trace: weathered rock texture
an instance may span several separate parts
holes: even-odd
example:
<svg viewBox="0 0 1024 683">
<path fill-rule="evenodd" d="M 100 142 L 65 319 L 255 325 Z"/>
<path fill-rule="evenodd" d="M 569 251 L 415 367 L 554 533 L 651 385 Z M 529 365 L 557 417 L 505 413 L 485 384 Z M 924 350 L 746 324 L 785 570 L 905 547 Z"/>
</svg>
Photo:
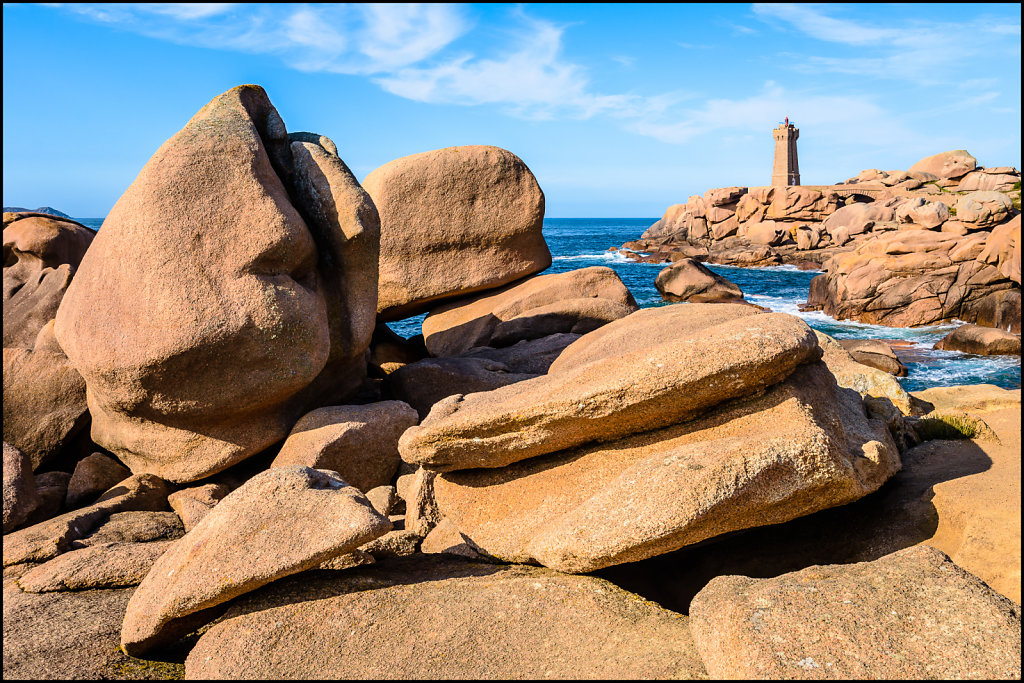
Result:
<svg viewBox="0 0 1024 683">
<path fill-rule="evenodd" d="M 349 552 L 392 529 L 388 519 L 378 514 L 361 494 L 338 477 L 336 473 L 301 467 L 281 467 L 264 471 L 227 496 L 189 532 L 160 557 L 132 597 L 125 617 L 121 641 L 126 653 L 138 655 L 159 644 L 173 641 L 204 622 L 209 609 L 279 578 L 314 567 L 329 558 Z"/>
<path fill-rule="evenodd" d="M 166 510 L 168 490 L 164 481 L 152 475 L 144 474 L 130 477 L 105 493 L 93 504 L 3 536 L 3 567 L 25 562 L 43 562 L 71 549 L 72 542 L 80 539 L 105 522 L 113 513 L 131 510 Z"/>
<path fill-rule="evenodd" d="M 195 527 L 215 506 L 222 499 L 230 492 L 228 488 L 221 484 L 212 483 L 177 491 L 168 497 L 168 502 L 181 521 L 186 532 Z"/>
<path fill-rule="evenodd" d="M 4 442 L 3 447 L 3 534 L 12 531 L 22 524 L 36 508 L 39 504 L 34 477 L 33 477 L 31 460 L 20 450 Z"/>
<path fill-rule="evenodd" d="M 689 617 L 693 635 L 710 677 L 722 679 L 978 679 L 1013 679 L 1021 677 L 1021 609 L 931 547 L 914 547 L 869 563 L 811 567 L 796 573 L 763 580 L 728 575 L 714 579 L 694 598 Z"/>
<path fill-rule="evenodd" d="M 508 562 L 537 562 L 566 572 L 584 572 L 616 564 L 644 559 L 736 530 L 782 522 L 826 508 L 851 502 L 875 490 L 900 467 L 896 449 L 883 422 L 866 419 L 859 395 L 838 387 L 823 363 L 811 363 L 760 395 L 728 404 L 682 424 L 604 444 L 526 460 L 504 468 L 443 473 L 433 484 L 439 513 L 484 552 Z"/>
<path fill-rule="evenodd" d="M 159 510 L 129 510 L 111 514 L 109 518 L 88 535 L 71 543 L 71 547 L 78 548 L 107 544 L 120 544 L 143 543 L 154 541 L 176 540 L 185 534 L 185 529 L 176 513 Z"/>
<path fill-rule="evenodd" d="M 523 340 L 531 340 L 559 333 L 583 334 L 638 310 L 635 300 L 612 268 L 596 266 L 562 273 L 537 276 L 495 292 L 446 305 L 432 311 L 423 322 L 423 333 L 426 346 L 433 356 L 451 356 L 461 354 L 475 347 L 504 347 Z"/>
<path fill-rule="evenodd" d="M 139 543 L 109 543 L 94 545 L 65 553 L 27 572 L 18 582 L 22 589 L 33 593 L 101 588 L 112 588 L 138 585 L 156 561 L 176 541 L 170 540 Z"/>
<path fill-rule="evenodd" d="M 506 150 L 488 146 L 461 146 L 417 154 L 391 161 L 370 173 L 363 182 L 382 218 L 378 312 L 382 320 L 395 320 L 422 313 L 441 301 L 498 287 L 548 268 L 552 258 L 541 233 L 545 198 L 535 178 L 522 160 Z"/>
<path fill-rule="evenodd" d="M 696 416 L 718 403 L 757 391 L 786 377 L 800 364 L 819 357 L 820 351 L 814 333 L 800 319 L 783 314 L 767 314 L 734 319 L 687 335 L 676 335 L 671 341 L 522 382 L 487 392 L 450 397 L 435 405 L 421 425 L 409 429 L 398 443 L 403 460 L 443 471 L 481 467 L 495 467 L 598 440 L 608 440 L 680 422 Z"/>
<path fill-rule="evenodd" d="M 60 349 L 53 350 L 46 346 L 45 338 L 36 349 L 3 348 L 3 439 L 18 448 L 31 458 L 33 470 L 56 458 L 67 445 L 86 429 L 90 419 L 86 399 L 86 383 Z M 42 328 L 41 337 L 49 328 Z"/>
<path fill-rule="evenodd" d="M 960 351 L 966 353 L 980 355 L 1021 355 L 1021 336 L 998 329 L 988 328 L 968 324 L 959 327 L 935 344 L 934 348 L 945 350 Z"/>
<path fill-rule="evenodd" d="M 121 481 L 130 476 L 131 472 L 117 461 L 101 453 L 93 453 L 77 463 L 68 485 L 65 502 L 66 506 L 70 509 L 91 501 Z"/>
<path fill-rule="evenodd" d="M 1020 173 L 1014 168 L 983 169 L 962 149 L 924 159 L 908 171 L 867 170 L 844 182 L 828 186 L 731 188 L 716 189 L 669 207 L 662 218 L 645 231 L 641 239 L 626 242 L 619 251 L 631 259 L 652 263 L 675 262 L 686 255 L 713 263 L 749 267 L 788 264 L 827 271 L 812 283 L 809 304 L 835 317 L 894 326 L 915 326 L 955 319 L 1020 332 L 1020 212 Z"/>
<path fill-rule="evenodd" d="M 837 342 L 859 363 L 875 368 L 896 376 L 904 376 L 908 375 L 908 369 L 898 358 L 888 343 L 883 340 L 873 339 L 844 339 Z"/>
<path fill-rule="evenodd" d="M 743 301 L 744 297 L 741 289 L 734 283 L 710 270 L 694 259 L 681 259 L 660 272 L 655 281 L 655 286 L 665 301 L 686 301 L 696 303 L 726 303 Z"/>
<path fill-rule="evenodd" d="M 296 423 L 271 467 L 299 466 L 336 471 L 346 483 L 364 492 L 390 483 L 399 466 L 398 440 L 404 431 L 418 422 L 418 415 L 412 407 L 401 401 L 386 401 L 366 405 L 324 407 L 305 415 Z"/>
<path fill-rule="evenodd" d="M 3 676 L 5 680 L 54 679 L 170 679 L 183 677 L 183 666 L 166 662 L 143 662 L 126 656 L 119 648 L 118 637 L 125 610 L 133 588 L 40 593 L 29 593 L 21 590 L 16 583 L 5 581 L 3 600 Z"/>
<path fill-rule="evenodd" d="M 92 230 L 74 221 L 36 213 L 5 213 L 3 217 L 3 346 L 32 349 L 39 330 L 54 317 L 62 298 L 95 234 Z"/>
<path fill-rule="evenodd" d="M 298 416 L 320 401 L 339 403 L 356 389 L 365 373 L 365 356 L 374 324 L 379 222 L 373 204 L 336 153 L 331 141 L 311 134 L 288 135 L 278 114 L 259 86 L 239 86 L 215 98 L 156 152 L 112 209 L 79 268 L 57 314 L 56 337 L 85 380 L 94 441 L 115 454 L 135 472 L 151 472 L 176 482 L 192 481 L 217 472 L 282 439 Z"/>
<path fill-rule="evenodd" d="M 566 575 L 531 567 L 501 567 L 458 560 L 410 558 L 313 578 L 280 582 L 246 598 L 200 639 L 185 662 L 188 679 L 228 679 L 250 676 L 254 671 L 271 678 L 326 678 L 397 679 L 438 678 L 498 679 L 521 678 L 703 678 L 705 673 L 692 645 L 685 617 L 660 608 L 599 579 Z"/>
</svg>

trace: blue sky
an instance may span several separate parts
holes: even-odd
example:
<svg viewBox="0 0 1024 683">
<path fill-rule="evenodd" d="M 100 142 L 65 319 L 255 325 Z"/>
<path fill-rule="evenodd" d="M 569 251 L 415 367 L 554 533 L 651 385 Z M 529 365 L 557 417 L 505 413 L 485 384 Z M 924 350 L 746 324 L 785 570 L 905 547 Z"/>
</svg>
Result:
<svg viewBox="0 0 1024 683">
<path fill-rule="evenodd" d="M 530 165 L 546 194 L 548 217 L 651 217 L 714 186 L 769 184 L 773 147 L 771 129 L 787 114 L 801 130 L 799 153 L 803 184 L 836 183 L 866 168 L 905 169 L 925 155 L 966 147 L 984 166 L 1021 166 L 1020 4 L 848 5 L 256 5 L 159 3 L 146 5 L 5 5 L 3 19 L 3 204 L 30 207 L 47 204 L 79 217 L 104 216 L 155 150 L 212 97 L 240 83 L 263 85 L 291 131 L 308 130 L 330 136 L 359 179 L 393 158 L 453 145 L 490 144 L 508 148 Z"/>
</svg>

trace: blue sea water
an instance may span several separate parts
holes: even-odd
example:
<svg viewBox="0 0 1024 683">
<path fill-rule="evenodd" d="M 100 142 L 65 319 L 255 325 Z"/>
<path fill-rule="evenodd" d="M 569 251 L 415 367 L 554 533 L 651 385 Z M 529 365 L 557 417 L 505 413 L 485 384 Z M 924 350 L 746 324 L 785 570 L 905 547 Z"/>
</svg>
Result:
<svg viewBox="0 0 1024 683">
<path fill-rule="evenodd" d="M 708 264 L 709 268 L 739 285 L 748 301 L 774 310 L 799 316 L 812 327 L 838 339 L 850 338 L 900 340 L 896 353 L 908 368 L 908 376 L 899 379 L 906 390 L 915 391 L 936 386 L 988 383 L 1007 388 L 1021 388 L 1021 358 L 1007 356 L 985 357 L 932 349 L 933 344 L 956 327 L 956 323 L 916 328 L 894 328 L 833 319 L 819 312 L 800 312 L 797 306 L 806 301 L 810 281 L 818 272 L 800 270 L 791 266 L 748 268 Z M 556 273 L 597 265 L 609 266 L 616 271 L 641 307 L 684 304 L 665 304 L 654 286 L 654 278 L 665 265 L 637 263 L 607 250 L 639 237 L 657 218 L 547 218 L 544 222 L 544 235 L 552 254 L 552 264 L 546 273 Z M 410 337 L 420 333 L 424 314 L 388 325 L 401 336 Z M 89 227 L 99 229 L 103 218 L 77 219 Z"/>
</svg>

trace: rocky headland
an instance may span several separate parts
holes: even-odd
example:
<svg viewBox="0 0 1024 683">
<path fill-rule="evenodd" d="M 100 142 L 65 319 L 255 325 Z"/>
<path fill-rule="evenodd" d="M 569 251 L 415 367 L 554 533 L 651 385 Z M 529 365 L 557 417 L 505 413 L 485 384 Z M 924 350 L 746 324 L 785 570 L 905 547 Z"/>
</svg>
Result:
<svg viewBox="0 0 1024 683">
<path fill-rule="evenodd" d="M 734 187 L 713 189 L 672 207 L 638 239 L 622 245 L 619 251 L 629 258 L 654 263 L 670 263 L 690 259 L 735 266 L 793 265 L 824 272 L 811 283 L 807 306 L 836 318 L 895 327 L 910 327 L 958 320 L 1020 334 L 1021 287 L 1020 244 L 1020 172 L 1011 167 L 983 168 L 963 149 L 924 158 L 905 171 L 867 170 L 838 184 L 821 186 Z"/>
<path fill-rule="evenodd" d="M 1001 201 L 1010 169 L 979 170 L 958 154 L 911 173 L 858 177 L 849 194 L 809 188 L 726 188 L 672 209 L 633 248 L 676 263 L 658 287 L 677 304 L 642 310 L 613 269 L 598 266 L 555 274 L 542 232 L 544 193 L 529 167 L 510 151 L 490 146 L 452 147 L 393 160 L 357 183 L 332 139 L 313 133 L 290 133 L 262 87 L 241 85 L 213 99 L 154 154 L 96 232 L 57 215 L 4 213 L 4 678 L 855 678 L 1020 678 L 1020 392 L 984 385 L 906 393 L 896 379 L 901 365 L 885 345 L 839 343 L 796 317 L 749 304 L 738 287 L 700 264 L 802 262 L 824 267 L 823 298 L 861 269 L 837 264 L 860 257 L 901 277 L 954 278 L 933 305 L 916 285 L 884 318 L 912 325 L 952 316 L 1004 327 L 1015 292 L 1019 329 L 1020 229 L 1018 209 Z M 384 324 L 423 312 L 422 337 L 404 339 Z M 856 188 L 875 184 L 894 194 L 865 201 Z M 962 343 L 997 343 L 967 329 Z M 894 287 L 878 281 L 870 302 Z"/>
</svg>

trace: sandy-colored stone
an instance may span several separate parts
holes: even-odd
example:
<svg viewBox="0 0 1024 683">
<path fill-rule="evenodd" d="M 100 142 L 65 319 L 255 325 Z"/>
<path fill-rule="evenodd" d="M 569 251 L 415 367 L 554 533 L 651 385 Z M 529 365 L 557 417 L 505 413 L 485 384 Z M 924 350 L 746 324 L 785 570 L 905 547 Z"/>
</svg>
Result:
<svg viewBox="0 0 1024 683">
<path fill-rule="evenodd" d="M 32 349 L 38 332 L 46 323 L 54 318 L 64 293 L 95 234 L 92 230 L 74 221 L 36 213 L 4 214 L 3 243 L 4 256 L 3 279 L 3 346 Z"/>
<path fill-rule="evenodd" d="M 378 311 L 381 320 L 396 320 L 429 310 L 440 301 L 499 287 L 548 268 L 552 260 L 541 231 L 544 212 L 544 194 L 524 162 L 507 150 L 488 146 L 460 146 L 416 154 L 392 161 L 371 172 L 362 182 L 381 215 L 380 273 Z"/>
<path fill-rule="evenodd" d="M 396 482 L 397 493 L 404 500 L 406 510 L 404 524 L 405 529 L 423 538 L 442 520 L 438 511 L 434 494 L 434 483 L 438 473 L 419 467 L 413 472 L 400 476 Z"/>
<path fill-rule="evenodd" d="M 379 537 L 360 547 L 361 551 L 369 554 L 377 561 L 389 558 L 407 556 L 416 553 L 423 538 L 422 536 L 415 532 L 403 529 L 395 529 Z"/>
<path fill-rule="evenodd" d="M 134 472 L 150 472 L 180 484 L 218 472 L 282 439 L 299 415 L 326 401 L 339 403 L 356 390 L 365 373 L 364 355 L 373 330 L 375 307 L 373 291 L 379 227 L 374 206 L 325 139 L 302 133 L 292 140 L 262 88 L 246 84 L 214 98 L 157 151 L 113 207 L 81 263 L 56 315 L 56 338 L 86 382 L 93 440 L 114 454 Z"/>
<path fill-rule="evenodd" d="M 183 677 L 183 666 L 169 662 L 142 661 L 128 657 L 120 650 L 118 640 L 126 605 L 134 589 L 130 588 L 41 593 L 30 593 L 21 590 L 15 582 L 5 583 L 3 598 L 3 676 L 5 680 L 52 679 L 150 679 L 165 680 Z"/>
<path fill-rule="evenodd" d="M 761 395 L 724 406 L 690 422 L 612 442 L 531 459 L 497 470 L 485 469 L 441 474 L 434 483 L 438 510 L 481 550 L 507 562 L 538 562 L 561 571 L 583 572 L 670 552 L 728 532 L 781 522 L 858 499 L 876 489 L 900 467 L 898 454 L 884 423 L 866 419 L 859 395 L 838 387 L 824 364 L 815 363 L 797 370 L 791 377 Z"/>
<path fill-rule="evenodd" d="M 495 467 L 598 440 L 608 440 L 669 425 L 697 416 L 718 403 L 754 392 L 786 378 L 799 364 L 819 358 L 820 352 L 815 335 L 802 320 L 785 314 L 770 313 L 730 320 L 668 342 L 486 392 L 446 398 L 435 406 L 419 426 L 408 429 L 398 443 L 403 460 L 443 471 L 483 467 Z"/>
<path fill-rule="evenodd" d="M 736 304 L 689 304 L 685 306 L 666 306 L 642 309 L 626 317 L 585 335 L 567 347 L 550 366 L 549 372 L 555 374 L 578 368 L 593 362 L 665 343 L 679 337 L 694 335 L 701 331 L 730 320 L 760 314 L 759 310 L 751 306 Z"/>
<path fill-rule="evenodd" d="M 389 516 L 395 513 L 398 508 L 401 501 L 394 486 L 386 485 L 382 485 L 366 492 L 366 497 L 377 512 L 384 516 Z"/>
<path fill-rule="evenodd" d="M 31 460 L 21 451 L 4 441 L 3 446 L 3 533 L 5 534 L 19 527 L 39 505 L 35 481 L 33 476 Z"/>
<path fill-rule="evenodd" d="M 75 469 L 69 482 L 65 502 L 68 509 L 73 509 L 81 504 L 90 502 L 102 493 L 131 475 L 130 471 L 120 463 L 109 456 L 99 453 L 93 453 L 77 463 Z"/>
<path fill-rule="evenodd" d="M 710 270 L 699 262 L 692 259 L 684 259 L 673 263 L 667 268 L 659 272 L 655 280 L 655 286 L 664 301 L 683 301 L 695 303 L 733 303 L 744 300 L 742 290 L 734 283 Z"/>
<path fill-rule="evenodd" d="M 689 636 L 686 618 L 661 608 L 600 579 L 565 575 L 533 567 L 498 567 L 444 556 L 428 559 L 418 556 L 308 579 L 282 581 L 247 598 L 201 638 L 185 662 L 188 679 L 228 679 L 251 676 L 254 671 L 271 678 L 449 679 L 624 678 L 704 678 L 704 673 Z"/>
<path fill-rule="evenodd" d="M 213 507 L 231 491 L 223 484 L 211 483 L 200 486 L 187 488 L 177 491 L 168 497 L 168 502 L 181 521 L 186 532 L 194 528 Z"/>
<path fill-rule="evenodd" d="M 183 536 L 186 530 L 177 515 L 173 512 L 161 511 L 133 510 L 111 514 L 108 520 L 99 526 L 88 535 L 71 543 L 71 547 L 78 548 L 107 544 L 141 543 L 174 540 Z"/>
<path fill-rule="evenodd" d="M 385 401 L 366 405 L 346 406 L 332 406 L 318 409 L 302 417 L 295 425 L 271 467 L 300 466 L 329 470 L 339 473 L 346 483 L 364 492 L 390 483 L 399 465 L 398 440 L 404 431 L 418 422 L 419 418 L 415 410 L 403 401 Z"/>
<path fill-rule="evenodd" d="M 1021 403 L 1021 389 L 1010 390 L 990 384 L 979 384 L 944 387 L 934 387 L 912 393 L 915 398 L 929 405 L 934 410 L 940 412 L 967 411 L 971 412 L 989 409 L 1012 407 Z"/>
<path fill-rule="evenodd" d="M 62 352 L 16 348 L 3 348 L 3 439 L 29 456 L 34 470 L 55 458 L 65 446 L 88 426 L 90 417 L 86 400 L 86 383 Z"/>
<path fill-rule="evenodd" d="M 432 358 L 408 364 L 389 374 L 386 383 L 393 395 L 414 408 L 418 415 L 418 421 L 426 418 L 433 406 L 449 396 L 488 391 L 534 378 L 539 374 L 515 373 L 506 364 L 487 358 L 458 356 L 446 358 Z"/>
<path fill-rule="evenodd" d="M 1003 275 L 1019 285 L 1021 284 L 1021 217 L 1018 213 L 1010 221 L 993 229 L 987 238 L 983 251 L 976 257 L 980 261 L 995 265 Z M 1019 318 L 1019 310 L 1017 316 Z"/>
<path fill-rule="evenodd" d="M 44 562 L 71 548 L 72 542 L 81 539 L 106 521 L 113 513 L 132 510 L 144 510 L 157 511 L 166 509 L 168 492 L 166 483 L 154 475 L 145 474 L 131 476 L 105 493 L 93 504 L 3 536 L 3 563 L 4 567 L 23 562 Z"/>
<path fill-rule="evenodd" d="M 956 218 L 960 222 L 969 224 L 973 228 L 991 228 L 1007 219 L 1013 212 L 1012 200 L 1005 193 L 990 191 L 977 191 L 958 198 L 956 206 Z"/>
<path fill-rule="evenodd" d="M 432 311 L 423 322 L 423 333 L 427 348 L 433 356 L 452 356 L 461 354 L 474 347 L 507 346 L 522 340 L 536 339 L 558 333 L 583 334 L 639 309 L 634 299 L 613 269 L 607 267 L 595 266 L 561 273 L 535 276 L 524 281 L 468 300 L 447 304 Z"/>
<path fill-rule="evenodd" d="M 303 467 L 274 467 L 257 475 L 223 499 L 201 522 L 160 557 L 133 596 L 125 617 L 121 641 L 126 653 L 137 656 L 157 645 L 172 641 L 195 627 L 207 610 L 281 577 L 314 567 L 331 557 L 351 551 L 392 529 L 388 519 L 378 514 L 360 492 L 347 484 L 335 473 Z"/>
<path fill-rule="evenodd" d="M 914 547 L 869 563 L 812 567 L 768 580 L 726 575 L 713 580 L 695 597 L 690 610 L 692 634 L 711 678 L 723 679 L 962 679 L 1013 679 L 1021 677 L 1021 609 L 931 547 Z"/>
<path fill-rule="evenodd" d="M 965 150 L 954 150 L 927 157 L 917 162 L 908 169 L 908 173 L 927 173 L 943 179 L 958 178 L 965 175 L 977 167 L 977 160 Z"/>
<path fill-rule="evenodd" d="M 938 349 L 956 351 L 978 355 L 1021 355 L 1021 335 L 1012 333 L 997 329 L 968 324 L 960 326 L 935 344 L 934 348 Z"/>
<path fill-rule="evenodd" d="M 497 362 L 507 367 L 509 372 L 521 374 L 546 374 L 554 362 L 567 347 L 579 339 L 582 335 L 571 333 L 559 333 L 532 340 L 524 340 L 510 346 L 499 348 L 483 347 L 469 350 L 459 357 L 485 359 Z"/>
<path fill-rule="evenodd" d="M 908 369 L 898 358 L 890 346 L 885 341 L 876 339 L 842 339 L 837 341 L 857 362 L 883 371 L 896 376 L 902 377 L 908 375 Z"/>
<path fill-rule="evenodd" d="M 853 389 L 865 397 L 874 397 L 890 400 L 904 415 L 910 415 L 913 411 L 913 400 L 896 379 L 888 372 L 859 362 L 836 340 L 823 333 L 815 331 L 816 336 L 823 351 L 823 359 L 841 387 Z"/>
<path fill-rule="evenodd" d="M 170 540 L 139 543 L 105 543 L 67 552 L 29 571 L 18 580 L 19 586 L 24 590 L 35 593 L 103 588 L 114 588 L 139 585 L 156 561 L 175 541 Z"/>
</svg>

